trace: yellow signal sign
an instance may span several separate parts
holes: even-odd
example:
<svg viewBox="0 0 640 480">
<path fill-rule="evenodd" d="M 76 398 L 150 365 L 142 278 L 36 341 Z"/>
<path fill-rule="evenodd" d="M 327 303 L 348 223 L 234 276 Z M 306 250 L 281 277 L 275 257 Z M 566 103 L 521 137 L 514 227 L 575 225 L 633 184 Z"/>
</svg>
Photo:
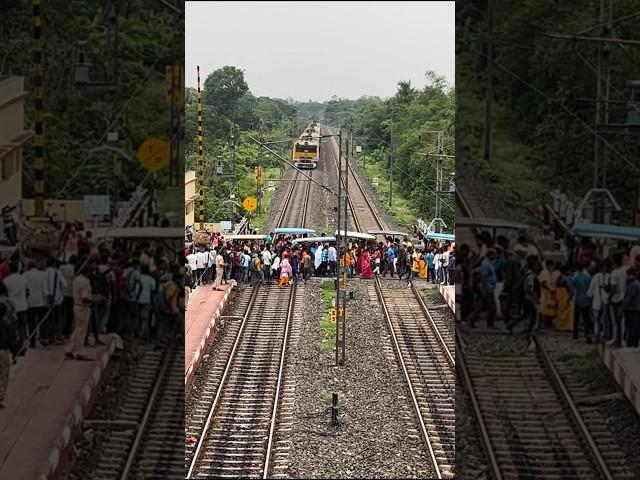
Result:
<svg viewBox="0 0 640 480">
<path fill-rule="evenodd" d="M 243 204 L 244 209 L 249 212 L 254 211 L 257 207 L 257 202 L 256 198 L 249 196 L 244 199 Z"/>
<path fill-rule="evenodd" d="M 146 139 L 139 148 L 137 154 L 138 159 L 144 168 L 151 171 L 157 171 L 165 168 L 169 165 L 170 157 L 170 146 L 168 141 L 157 138 Z"/>
</svg>

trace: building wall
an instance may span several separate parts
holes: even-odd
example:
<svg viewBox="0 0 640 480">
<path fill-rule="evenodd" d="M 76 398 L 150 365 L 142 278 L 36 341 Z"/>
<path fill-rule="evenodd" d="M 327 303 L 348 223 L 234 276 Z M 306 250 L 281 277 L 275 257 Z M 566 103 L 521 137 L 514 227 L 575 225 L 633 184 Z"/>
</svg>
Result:
<svg viewBox="0 0 640 480">
<path fill-rule="evenodd" d="M 197 196 L 196 191 L 196 175 L 195 171 L 186 171 L 185 174 L 185 226 L 194 225 L 194 220 L 195 200 Z"/>
<path fill-rule="evenodd" d="M 13 76 L 0 78 L 0 207 L 18 205 L 22 196 L 22 145 L 32 137 L 33 133 L 24 129 L 24 105 L 27 94 L 24 89 L 24 78 Z"/>
</svg>

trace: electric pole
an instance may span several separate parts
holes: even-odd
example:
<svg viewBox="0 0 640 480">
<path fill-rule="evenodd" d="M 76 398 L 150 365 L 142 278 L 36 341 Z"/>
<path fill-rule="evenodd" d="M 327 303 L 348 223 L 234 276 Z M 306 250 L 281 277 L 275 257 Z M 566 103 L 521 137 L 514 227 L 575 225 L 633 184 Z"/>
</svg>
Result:
<svg viewBox="0 0 640 480">
<path fill-rule="evenodd" d="M 485 73 L 486 79 L 485 100 L 484 123 L 483 156 L 486 161 L 490 161 L 491 153 L 491 135 L 492 127 L 491 123 L 492 115 L 491 108 L 492 110 L 493 83 L 492 85 L 493 59 L 494 14 L 494 9 L 493 0 L 487 0 L 487 29 L 486 52 L 486 64 Z"/>
</svg>

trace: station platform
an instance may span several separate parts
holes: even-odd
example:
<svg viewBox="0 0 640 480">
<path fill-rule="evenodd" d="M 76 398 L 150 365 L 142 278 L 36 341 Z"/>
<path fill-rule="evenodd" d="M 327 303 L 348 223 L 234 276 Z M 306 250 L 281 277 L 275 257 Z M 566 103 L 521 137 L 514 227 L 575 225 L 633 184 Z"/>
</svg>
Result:
<svg viewBox="0 0 640 480">
<path fill-rule="evenodd" d="M 449 306 L 451 310 L 455 313 L 455 285 L 450 285 L 438 284 L 438 289 L 443 297 L 445 301 Z"/>
<path fill-rule="evenodd" d="M 599 350 L 602 358 L 605 364 L 614 377 L 626 396 L 633 405 L 638 414 L 640 414 L 640 352 L 634 350 L 629 348 L 612 348 L 601 344 Z"/>
<path fill-rule="evenodd" d="M 212 284 L 198 287 L 195 291 L 191 292 L 185 314 L 185 396 L 187 396 L 191 388 L 195 374 L 205 351 L 214 339 L 219 327 L 219 321 L 234 284 L 221 286 L 225 291 L 216 291 L 212 289 Z"/>
<path fill-rule="evenodd" d="M 116 336 L 111 336 L 107 346 L 86 347 L 85 353 L 94 361 L 77 361 L 65 360 L 64 346 L 53 346 L 42 349 L 29 350 L 11 369 L 4 409 L 0 410 L 0 479 L 47 480 L 60 479 L 68 466 L 76 436 L 80 431 L 83 419 L 89 414 L 104 372 L 115 349 L 121 346 L 121 340 Z"/>
</svg>

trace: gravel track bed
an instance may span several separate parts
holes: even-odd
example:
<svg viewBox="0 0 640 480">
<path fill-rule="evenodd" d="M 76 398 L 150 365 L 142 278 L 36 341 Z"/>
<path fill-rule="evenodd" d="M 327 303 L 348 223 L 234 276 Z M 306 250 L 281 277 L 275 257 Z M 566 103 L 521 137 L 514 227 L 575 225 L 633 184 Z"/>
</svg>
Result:
<svg viewBox="0 0 640 480">
<path fill-rule="evenodd" d="M 111 357 L 110 365 L 99 391 L 88 420 L 114 420 L 118 418 L 121 406 L 130 387 L 130 382 L 136 367 L 141 361 L 145 353 L 152 350 L 152 346 L 137 344 L 127 344 L 122 352 Z M 90 477 L 90 472 L 94 471 L 101 457 L 96 452 L 101 452 L 101 447 L 111 435 L 114 430 L 107 427 L 88 427 L 84 428 L 74 446 L 75 460 L 72 469 L 65 478 L 69 480 L 82 480 Z"/>
<path fill-rule="evenodd" d="M 351 162 L 350 165 L 352 170 L 357 176 L 363 189 L 365 194 L 372 204 L 374 209 L 383 223 L 386 229 L 400 231 L 409 229 L 412 226 L 400 226 L 387 210 L 381 205 L 377 194 L 371 185 L 367 180 L 360 166 L 355 162 Z M 358 188 L 355 185 L 354 188 Z"/>
<path fill-rule="evenodd" d="M 415 414 L 409 405 L 409 393 L 397 364 L 382 312 L 378 304 L 373 283 L 355 280 L 350 282 L 347 290 L 354 291 L 354 300 L 347 304 L 346 362 L 344 367 L 334 367 L 334 351 L 325 353 L 319 348 L 324 335 L 320 325 L 325 314 L 318 288 L 306 288 L 303 324 L 297 350 L 290 352 L 287 371 L 296 381 L 295 413 L 290 437 L 292 447 L 288 474 L 294 478 L 429 478 L 432 474 L 425 446 L 416 428 Z M 338 392 L 339 424 L 336 428 L 331 426 L 330 396 L 332 392 Z M 307 285 L 313 287 L 321 283 L 312 279 Z"/>
<path fill-rule="evenodd" d="M 414 280 L 413 282 L 428 308 L 436 307 L 446 309 L 447 314 L 443 316 L 443 322 L 446 329 L 444 333 L 448 334 L 451 338 L 455 339 L 455 333 L 456 329 L 455 316 L 446 303 L 435 284 L 430 283 L 425 280 Z"/>
<path fill-rule="evenodd" d="M 494 217 L 508 219 L 521 223 L 538 225 L 540 223 L 531 218 L 531 213 L 525 209 L 506 205 L 495 190 L 491 182 L 486 180 L 478 170 L 460 157 L 456 158 L 456 183 L 463 192 L 467 201 L 471 206 L 474 216 Z"/>
<path fill-rule="evenodd" d="M 480 442 L 480 439 L 474 419 L 472 406 L 467 391 L 462 385 L 461 380 L 457 380 L 456 385 L 456 465 L 457 479 L 480 480 L 491 478 L 488 473 L 488 468 L 485 457 L 485 453 Z"/>
</svg>

